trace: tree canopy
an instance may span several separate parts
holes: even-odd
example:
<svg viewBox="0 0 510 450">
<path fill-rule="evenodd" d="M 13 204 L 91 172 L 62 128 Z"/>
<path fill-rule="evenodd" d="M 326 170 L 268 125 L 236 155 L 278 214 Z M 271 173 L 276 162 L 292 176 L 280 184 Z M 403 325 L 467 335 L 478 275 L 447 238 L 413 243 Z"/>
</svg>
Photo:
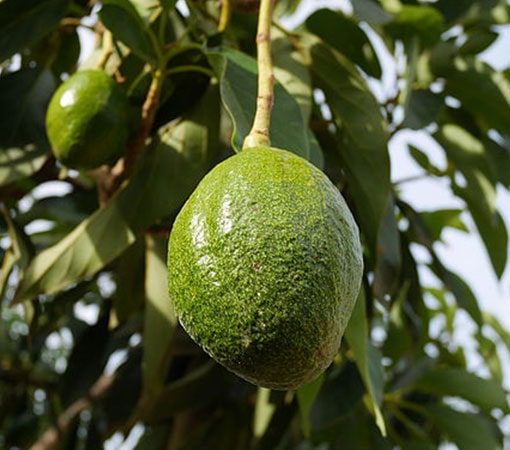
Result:
<svg viewBox="0 0 510 450">
<path fill-rule="evenodd" d="M 296 11 L 305 0 L 276 1 L 271 44 L 276 82 L 271 132 L 272 146 L 290 149 L 322 169 L 343 194 L 360 228 L 365 264 L 363 285 L 337 358 L 324 375 L 297 391 L 279 392 L 255 387 L 225 370 L 201 350 L 180 327 L 167 292 L 167 239 L 175 216 L 198 182 L 216 163 L 239 151 L 251 126 L 256 106 L 256 50 L 257 0 L 187 0 L 177 9 L 175 0 L 1 0 L 0 5 L 0 291 L 0 448 L 98 449 L 114 435 L 138 434 L 137 449 L 375 449 L 432 450 L 451 442 L 462 450 L 503 450 L 510 412 L 504 362 L 510 348 L 510 333 L 498 318 L 483 310 L 469 283 L 442 259 L 437 250 L 448 228 L 480 234 L 495 275 L 500 278 L 507 267 L 508 230 L 496 204 L 497 190 L 510 188 L 510 67 L 498 71 L 479 56 L 499 38 L 503 25 L 510 24 L 510 3 L 506 0 L 350 0 L 350 11 L 323 8 L 310 13 L 295 30 L 282 26 L 282 17 Z M 74 72 L 85 69 L 103 70 L 119 83 L 129 100 L 132 134 L 123 156 L 114 166 L 79 172 L 62 166 L 53 156 L 46 132 L 45 114 L 55 89 Z M 426 180 L 441 180 L 464 207 L 423 211 L 403 198 L 403 186 L 390 178 L 390 166 L 400 163 L 388 153 L 388 145 L 404 130 L 420 130 L 439 146 L 447 164 L 437 165 L 427 144 L 407 148 Z M 382 83 L 389 60 L 398 69 L 395 84 L 386 90 Z M 466 327 L 470 342 L 457 340 L 458 327 Z M 472 219 L 476 229 L 467 228 L 465 217 Z"/>
</svg>

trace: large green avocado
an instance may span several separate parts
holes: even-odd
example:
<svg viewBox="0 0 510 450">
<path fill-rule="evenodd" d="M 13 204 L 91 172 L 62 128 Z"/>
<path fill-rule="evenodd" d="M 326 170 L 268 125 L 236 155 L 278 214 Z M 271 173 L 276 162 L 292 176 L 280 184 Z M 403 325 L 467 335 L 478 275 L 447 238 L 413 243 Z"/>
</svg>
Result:
<svg viewBox="0 0 510 450">
<path fill-rule="evenodd" d="M 169 240 L 168 269 L 169 293 L 180 321 L 191 337 L 222 365 L 254 384 L 275 389 L 294 389 L 314 379 L 328 367 L 338 351 L 343 333 L 357 297 L 363 272 L 362 251 L 357 226 L 339 191 L 320 170 L 299 156 L 284 150 L 266 147 L 247 149 L 217 165 L 200 183 L 176 218 Z"/>
<path fill-rule="evenodd" d="M 129 116 L 130 106 L 126 95 L 110 76 L 100 70 L 83 70 L 75 73 L 58 88 L 52 97 L 46 115 L 46 123 L 47 133 L 54 155 L 60 162 L 69 167 L 81 170 L 92 169 L 104 164 L 110 164 L 114 162 L 124 153 L 129 135 Z"/>
</svg>

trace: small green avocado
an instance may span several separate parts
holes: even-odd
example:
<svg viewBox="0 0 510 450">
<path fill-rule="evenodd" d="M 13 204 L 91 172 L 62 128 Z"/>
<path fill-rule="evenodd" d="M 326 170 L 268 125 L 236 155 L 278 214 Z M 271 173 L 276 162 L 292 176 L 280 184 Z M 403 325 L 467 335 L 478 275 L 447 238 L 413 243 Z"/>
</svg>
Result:
<svg viewBox="0 0 510 450">
<path fill-rule="evenodd" d="M 75 73 L 56 90 L 49 104 L 46 116 L 47 135 L 56 158 L 63 164 L 68 167 L 80 170 L 92 169 L 104 164 L 113 164 L 124 152 L 129 136 L 129 120 L 130 106 L 126 95 L 111 77 L 99 70 L 83 70 Z"/>
<path fill-rule="evenodd" d="M 174 223 L 169 240 L 168 269 L 169 293 L 182 326 L 204 350 L 225 367 L 252 383 L 274 389 L 295 389 L 313 380 L 329 366 L 339 349 L 341 340 L 359 291 L 363 271 L 362 252 L 357 225 L 339 191 L 321 171 L 301 157 L 281 149 L 264 147 L 247 149 L 221 163 L 205 176 L 181 210 Z"/>
</svg>

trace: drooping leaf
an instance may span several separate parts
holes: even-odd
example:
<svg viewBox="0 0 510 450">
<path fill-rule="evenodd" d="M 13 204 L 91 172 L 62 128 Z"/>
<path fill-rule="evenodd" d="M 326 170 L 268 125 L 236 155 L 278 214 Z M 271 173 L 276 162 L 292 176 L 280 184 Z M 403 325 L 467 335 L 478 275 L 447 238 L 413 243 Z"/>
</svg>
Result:
<svg viewBox="0 0 510 450">
<path fill-rule="evenodd" d="M 324 374 L 297 390 L 297 395 L 301 418 L 303 432 L 308 438 L 310 435 L 311 428 L 310 419 L 310 415 L 313 404 L 325 380 Z"/>
<path fill-rule="evenodd" d="M 113 305 L 116 316 L 120 323 L 123 323 L 135 314 L 141 311 L 144 304 L 145 296 L 145 276 L 146 278 L 145 244 L 143 239 L 139 238 L 117 259 L 115 274 L 116 290 L 113 299 Z"/>
<path fill-rule="evenodd" d="M 385 30 L 394 38 L 404 41 L 404 43 L 410 43 L 413 39 L 417 39 L 423 48 L 428 48 L 432 46 L 440 40 L 441 34 L 445 29 L 443 22 L 443 17 L 436 9 L 431 6 L 419 5 L 402 5 L 398 12 L 393 20 L 385 25 Z"/>
<path fill-rule="evenodd" d="M 220 80 L 220 85 L 222 100 L 232 120 L 234 127 L 232 138 L 232 145 L 236 151 L 240 151 L 245 137 L 250 131 L 255 113 L 257 93 L 256 73 L 256 63 L 254 59 L 240 52 L 228 49 L 218 52 L 212 52 L 208 54 L 208 58 Z M 272 146 L 285 149 L 307 158 L 309 154 L 308 136 L 306 131 L 307 127 L 298 104 L 294 98 L 287 92 L 281 84 L 275 83 L 274 104 L 270 129 L 270 138 Z"/>
<path fill-rule="evenodd" d="M 434 122 L 438 117 L 444 104 L 442 97 L 438 94 L 436 94 L 427 89 L 417 89 L 411 91 L 404 113 L 405 115 L 403 126 L 416 130 L 421 129 Z"/>
<path fill-rule="evenodd" d="M 272 417 L 275 411 L 276 407 L 271 400 L 271 390 L 267 388 L 258 387 L 254 413 L 253 428 L 253 434 L 257 439 L 264 435 L 268 427 Z"/>
<path fill-rule="evenodd" d="M 318 86 L 324 91 L 328 105 L 331 109 L 339 131 L 338 152 L 348 172 L 349 178 L 349 187 L 353 196 L 362 231 L 367 236 L 371 249 L 375 253 L 377 238 L 387 205 L 391 189 L 389 174 L 389 158 L 387 148 L 387 134 L 378 105 L 370 90 L 353 65 L 341 55 L 322 43 L 312 39 L 307 41 L 312 62 L 312 69 L 318 82 Z"/>
<path fill-rule="evenodd" d="M 394 294 L 399 280 L 401 267 L 401 255 L 400 251 L 401 247 L 399 230 L 395 214 L 395 203 L 392 198 L 388 203 L 387 209 L 380 228 L 377 244 L 376 266 L 374 276 L 373 289 L 377 298 L 383 300 L 385 296 Z"/>
<path fill-rule="evenodd" d="M 222 393 L 221 384 L 221 379 L 224 374 L 224 370 L 215 362 L 211 360 L 203 364 L 198 368 L 183 376 L 176 381 L 166 385 L 158 397 L 154 406 L 147 417 L 148 424 L 159 423 L 164 420 L 172 417 L 177 413 L 189 409 L 204 405 L 219 397 Z M 215 389 L 210 388 L 214 385 Z"/>
<path fill-rule="evenodd" d="M 98 14 L 101 20 L 105 25 L 113 34 L 115 38 L 121 41 L 128 47 L 138 56 L 144 60 L 156 64 L 159 60 L 155 37 L 151 36 L 152 32 L 139 14 L 137 10 L 129 0 L 103 0 L 101 9 Z"/>
<path fill-rule="evenodd" d="M 23 274 L 24 269 L 28 264 L 34 252 L 33 245 L 21 226 L 9 216 L 9 212 L 1 208 L 0 210 L 7 225 L 7 234 L 9 237 L 10 245 L 5 254 L 1 265 L 0 278 L 0 298 L 3 298 L 7 287 L 9 278 L 15 266 L 19 269 L 19 274 Z"/>
<path fill-rule="evenodd" d="M 300 107 L 303 120 L 306 125 L 309 122 L 311 113 L 312 93 L 311 75 L 309 70 L 304 61 L 303 57 L 294 47 L 288 37 L 276 28 L 272 28 L 272 38 L 271 49 L 273 61 L 273 68 L 274 76 L 285 89 L 297 102 Z"/>
<path fill-rule="evenodd" d="M 435 367 L 428 371 L 418 380 L 414 386 L 417 389 L 444 396 L 461 397 L 478 406 L 489 413 L 493 408 L 498 408 L 504 411 L 509 411 L 509 407 L 506 399 L 506 394 L 500 383 L 490 379 L 483 379 L 463 369 L 457 368 L 445 368 Z"/>
<path fill-rule="evenodd" d="M 469 230 L 461 218 L 462 210 L 458 209 L 438 209 L 440 210 L 422 211 L 420 213 L 425 223 L 433 241 L 441 241 L 442 232 L 443 232 L 445 228 L 453 228 L 467 233 Z"/>
<path fill-rule="evenodd" d="M 151 399 L 161 391 L 165 381 L 171 354 L 171 344 L 177 325 L 177 321 L 173 305 L 168 295 L 166 256 L 167 250 L 166 239 L 147 236 L 146 241 L 147 250 L 146 263 L 145 288 L 146 302 L 145 312 L 143 364 L 142 368 L 143 372 L 144 392 Z"/>
<path fill-rule="evenodd" d="M 462 450 L 501 450 L 502 447 L 491 423 L 484 417 L 480 415 L 467 412 L 463 412 L 457 411 L 445 405 L 438 404 L 423 406 L 430 419 L 442 432 Z"/>
<path fill-rule="evenodd" d="M 328 9 L 320 9 L 309 16 L 306 20 L 306 26 L 308 30 L 318 36 L 325 42 L 359 66 L 370 76 L 380 78 L 382 74 L 382 70 L 376 53 L 365 32 L 361 29 L 353 18 L 348 17 L 339 11 L 335 11 Z"/>
<path fill-rule="evenodd" d="M 460 54 L 478 54 L 482 52 L 492 45 L 500 35 L 496 32 L 487 28 L 475 28 L 473 32 L 468 34 L 467 40 L 462 45 L 459 49 Z"/>
<path fill-rule="evenodd" d="M 486 130 L 493 128 L 504 134 L 510 134 L 510 83 L 501 73 L 497 72 L 488 65 L 479 60 L 468 57 L 463 58 L 457 57 L 454 62 L 454 68 L 446 76 L 445 93 L 458 99 L 467 110 L 476 118 L 479 125 Z"/>
<path fill-rule="evenodd" d="M 432 269 L 436 274 L 444 283 L 447 288 L 454 296 L 458 306 L 464 309 L 471 317 L 478 326 L 482 326 L 483 321 L 481 311 L 476 297 L 473 293 L 469 285 L 459 276 L 445 267 L 439 260 L 437 256 L 433 255 Z"/>
<path fill-rule="evenodd" d="M 330 429 L 332 433 L 338 422 L 343 420 L 350 414 L 354 412 L 361 402 L 366 390 L 357 367 L 355 363 L 351 361 L 343 361 L 340 367 L 336 367 L 327 373 L 323 381 L 322 387 L 318 392 L 311 406 L 311 410 L 308 416 L 310 423 L 310 427 L 313 435 L 318 432 L 323 433 Z"/>
<path fill-rule="evenodd" d="M 118 256 L 135 241 L 137 234 L 157 221 L 169 215 L 184 202 L 200 179 L 207 171 L 217 148 L 218 108 L 217 91 L 213 88 L 182 122 L 163 128 L 151 151 L 147 155 L 140 169 L 126 186 L 115 194 L 106 205 L 84 221 L 60 242 L 38 254 L 29 265 L 16 293 L 16 300 L 21 301 L 29 299 L 40 293 L 54 293 L 69 285 L 95 273 Z"/>
<path fill-rule="evenodd" d="M 383 8 L 379 3 L 371 0 L 358 0 L 352 4 L 355 15 L 361 20 L 371 23 L 379 25 L 383 25 L 391 21 L 392 15 L 385 10 Z"/>
<path fill-rule="evenodd" d="M 49 146 L 45 130 L 45 115 L 47 106 L 55 87 L 55 82 L 50 70 L 36 68 L 34 69 L 25 69 L 0 77 L 0 185 L 4 185 L 29 176 L 41 168 L 47 156 Z"/>
<path fill-rule="evenodd" d="M 435 135 L 436 139 L 442 146 L 464 176 L 467 184 L 464 186 L 454 185 L 454 192 L 465 200 L 485 245 L 496 273 L 500 278 L 506 266 L 508 235 L 503 219 L 496 209 L 496 189 L 491 180 L 492 171 L 482 143 L 462 128 L 455 125 L 448 124 L 443 126 Z"/>
<path fill-rule="evenodd" d="M 382 400 L 382 394 L 384 382 L 383 377 L 383 370 L 380 356 L 375 348 L 370 344 L 368 332 L 368 326 L 366 316 L 365 294 L 362 288 L 345 332 L 345 337 L 355 357 L 355 361 L 366 388 L 368 395 L 371 410 L 375 417 L 375 421 L 383 436 L 386 435 L 386 427 L 382 413 L 380 408 Z"/>
<path fill-rule="evenodd" d="M 61 18 L 66 14 L 70 1 L 68 0 L 5 0 L 0 3 L 0 62 L 16 53 L 20 52 L 31 44 L 36 41 L 57 26 Z"/>
</svg>

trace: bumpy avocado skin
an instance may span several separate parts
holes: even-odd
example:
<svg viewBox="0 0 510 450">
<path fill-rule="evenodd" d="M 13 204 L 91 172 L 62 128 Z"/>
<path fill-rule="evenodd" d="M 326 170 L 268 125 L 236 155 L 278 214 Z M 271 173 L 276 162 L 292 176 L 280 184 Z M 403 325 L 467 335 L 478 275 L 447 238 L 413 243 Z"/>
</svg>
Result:
<svg viewBox="0 0 510 450">
<path fill-rule="evenodd" d="M 358 294 L 363 270 L 362 253 L 357 226 L 341 194 L 323 173 L 305 160 L 288 151 L 272 148 L 252 148 L 244 151 L 219 164 L 202 180 L 177 217 L 170 235 L 168 263 L 169 294 L 183 327 L 204 350 L 228 369 L 254 384 L 275 389 L 294 389 L 314 379 L 328 367 L 338 351 L 343 333 Z"/>
<path fill-rule="evenodd" d="M 126 96 L 119 86 L 104 72 L 97 70 L 84 70 L 74 74 L 59 87 L 52 97 L 47 111 L 46 120 L 47 134 L 56 158 L 65 165 L 71 168 L 89 170 L 104 164 L 110 164 L 116 161 L 124 152 L 129 135 L 129 110 L 130 106 Z"/>
</svg>

